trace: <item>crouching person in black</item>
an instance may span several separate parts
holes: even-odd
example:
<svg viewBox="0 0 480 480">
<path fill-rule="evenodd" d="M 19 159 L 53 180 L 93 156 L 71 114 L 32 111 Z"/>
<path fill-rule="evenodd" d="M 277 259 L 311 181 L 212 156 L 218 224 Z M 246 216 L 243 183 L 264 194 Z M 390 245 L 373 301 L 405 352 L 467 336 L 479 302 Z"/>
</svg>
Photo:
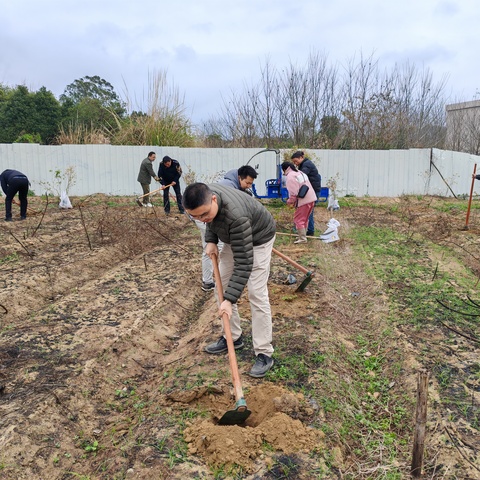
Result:
<svg viewBox="0 0 480 480">
<path fill-rule="evenodd" d="M 0 181 L 2 189 L 6 196 L 5 203 L 5 213 L 6 211 L 5 221 L 12 221 L 12 202 L 14 197 L 18 192 L 20 203 L 20 212 L 21 220 L 26 220 L 28 202 L 27 196 L 30 183 L 26 175 L 17 170 L 7 169 L 0 174 Z"/>
<path fill-rule="evenodd" d="M 181 214 L 185 213 L 182 201 L 182 196 L 180 186 L 180 177 L 182 173 L 182 170 L 178 161 L 167 156 L 164 156 L 158 170 L 158 176 L 162 185 L 164 186 L 171 185 L 175 191 L 178 208 Z M 169 186 L 163 190 L 164 208 L 165 213 L 168 215 L 170 213 Z"/>
</svg>

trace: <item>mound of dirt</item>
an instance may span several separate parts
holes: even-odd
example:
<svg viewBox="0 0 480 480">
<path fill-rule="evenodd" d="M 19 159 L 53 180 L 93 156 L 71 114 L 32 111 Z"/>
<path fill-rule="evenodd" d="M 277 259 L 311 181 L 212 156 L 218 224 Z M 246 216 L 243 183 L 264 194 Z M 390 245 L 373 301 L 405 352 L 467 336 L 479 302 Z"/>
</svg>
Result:
<svg viewBox="0 0 480 480">
<path fill-rule="evenodd" d="M 252 412 L 244 424 L 231 426 L 220 425 L 214 420 L 222 417 L 225 412 L 236 409 L 230 395 L 224 395 L 221 400 L 218 395 L 205 393 L 202 397 L 196 399 L 197 405 L 207 409 L 212 415 L 212 419 L 195 421 L 184 430 L 184 437 L 189 446 L 189 453 L 202 456 L 208 464 L 230 466 L 239 465 L 247 472 L 253 472 L 257 458 L 265 459 L 265 455 L 261 447 L 266 441 L 274 451 L 279 451 L 288 455 L 295 453 L 308 453 L 322 448 L 323 433 L 304 424 L 299 418 L 307 418 L 314 413 L 301 394 L 293 394 L 284 388 L 266 383 L 251 388 L 245 397 L 248 407 Z"/>
</svg>

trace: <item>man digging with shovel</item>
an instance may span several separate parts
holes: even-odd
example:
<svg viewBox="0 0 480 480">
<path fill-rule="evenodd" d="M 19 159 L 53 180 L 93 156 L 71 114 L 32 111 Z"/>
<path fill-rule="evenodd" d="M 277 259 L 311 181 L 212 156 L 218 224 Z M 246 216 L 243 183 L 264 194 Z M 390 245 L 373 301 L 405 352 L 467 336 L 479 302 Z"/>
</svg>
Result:
<svg viewBox="0 0 480 480">
<path fill-rule="evenodd" d="M 152 176 L 157 182 L 160 180 L 155 173 L 152 165 L 156 158 L 155 152 L 151 151 L 146 158 L 142 161 L 137 179 L 137 180 L 141 185 L 143 192 L 142 199 L 143 197 L 143 206 L 148 207 L 154 207 L 150 202 L 150 186 Z"/>
<path fill-rule="evenodd" d="M 276 226 L 273 217 L 262 204 L 244 193 L 233 188 L 217 184 L 192 183 L 186 188 L 183 196 L 184 208 L 191 217 L 206 224 L 206 253 L 211 257 L 220 259 L 220 275 L 224 291 L 224 299 L 219 308 L 220 316 L 227 315 L 230 321 L 234 349 L 244 348 L 240 318 L 236 303 L 247 285 L 252 319 L 252 338 L 256 361 L 249 373 L 254 378 L 263 378 L 273 365 L 272 322 L 267 284 L 269 275 L 272 249 L 275 239 Z M 219 354 L 227 351 L 227 344 L 224 334 L 217 341 L 206 346 L 205 351 L 212 354 Z M 219 254 L 217 246 L 219 240 L 225 244 Z"/>
</svg>

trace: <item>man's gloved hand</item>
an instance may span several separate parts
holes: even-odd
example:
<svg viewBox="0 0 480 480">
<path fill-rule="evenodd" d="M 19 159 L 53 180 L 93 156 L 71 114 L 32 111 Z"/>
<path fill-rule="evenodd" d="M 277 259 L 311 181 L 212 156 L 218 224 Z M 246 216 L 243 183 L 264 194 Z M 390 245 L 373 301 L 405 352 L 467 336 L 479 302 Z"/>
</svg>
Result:
<svg viewBox="0 0 480 480">
<path fill-rule="evenodd" d="M 475 175 L 475 179 L 478 180 L 480 180 L 480 174 L 476 174 L 478 175 Z"/>
<path fill-rule="evenodd" d="M 155 181 L 160 182 L 161 181 L 160 177 L 156 176 L 155 178 L 154 176 Z"/>
</svg>

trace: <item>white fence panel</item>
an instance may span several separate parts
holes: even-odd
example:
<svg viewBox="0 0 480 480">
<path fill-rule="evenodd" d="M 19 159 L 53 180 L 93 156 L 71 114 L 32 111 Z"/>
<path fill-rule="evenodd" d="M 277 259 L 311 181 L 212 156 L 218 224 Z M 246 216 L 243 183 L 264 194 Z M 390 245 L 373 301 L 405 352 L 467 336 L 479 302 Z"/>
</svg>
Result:
<svg viewBox="0 0 480 480">
<path fill-rule="evenodd" d="M 277 177 L 277 157 L 274 151 L 265 152 L 251 158 L 262 149 L 218 149 L 141 146 L 79 145 L 46 146 L 34 144 L 0 144 L 0 171 L 9 168 L 18 169 L 28 176 L 32 184 L 32 190 L 37 194 L 45 193 L 45 185 L 53 182 L 55 169 L 64 172 L 69 165 L 75 169 L 76 183 L 70 190 L 70 195 L 87 195 L 97 193 L 116 195 L 139 195 L 142 189 L 136 180 L 140 163 L 151 150 L 158 154 L 152 168 L 157 171 L 162 158 L 167 155 L 180 161 L 185 174 L 182 178 L 182 190 L 187 178 L 210 183 L 228 170 L 248 163 L 257 170 L 259 175 L 255 184 L 260 195 L 266 195 L 265 181 Z M 309 150 L 312 159 L 316 164 L 322 177 L 322 185 L 326 186 L 330 178 L 336 180 L 338 195 L 396 197 L 405 194 L 423 195 L 427 194 L 448 196 L 469 194 L 474 164 L 479 162 L 480 157 L 468 154 L 435 149 L 373 150 Z M 283 151 L 278 160 L 283 162 Z"/>
<path fill-rule="evenodd" d="M 434 149 L 432 159 L 435 166 L 440 170 L 443 180 L 433 165 L 431 168 L 433 177 L 435 175 L 441 179 L 438 186 L 431 188 L 433 194 L 444 195 L 450 195 L 449 185 L 456 194 L 469 195 L 474 164 L 477 164 L 477 173 L 479 173 L 480 165 L 480 157 L 473 155 L 464 153 L 440 150 Z M 476 192 L 480 191 L 480 182 L 475 181 Z"/>
</svg>

